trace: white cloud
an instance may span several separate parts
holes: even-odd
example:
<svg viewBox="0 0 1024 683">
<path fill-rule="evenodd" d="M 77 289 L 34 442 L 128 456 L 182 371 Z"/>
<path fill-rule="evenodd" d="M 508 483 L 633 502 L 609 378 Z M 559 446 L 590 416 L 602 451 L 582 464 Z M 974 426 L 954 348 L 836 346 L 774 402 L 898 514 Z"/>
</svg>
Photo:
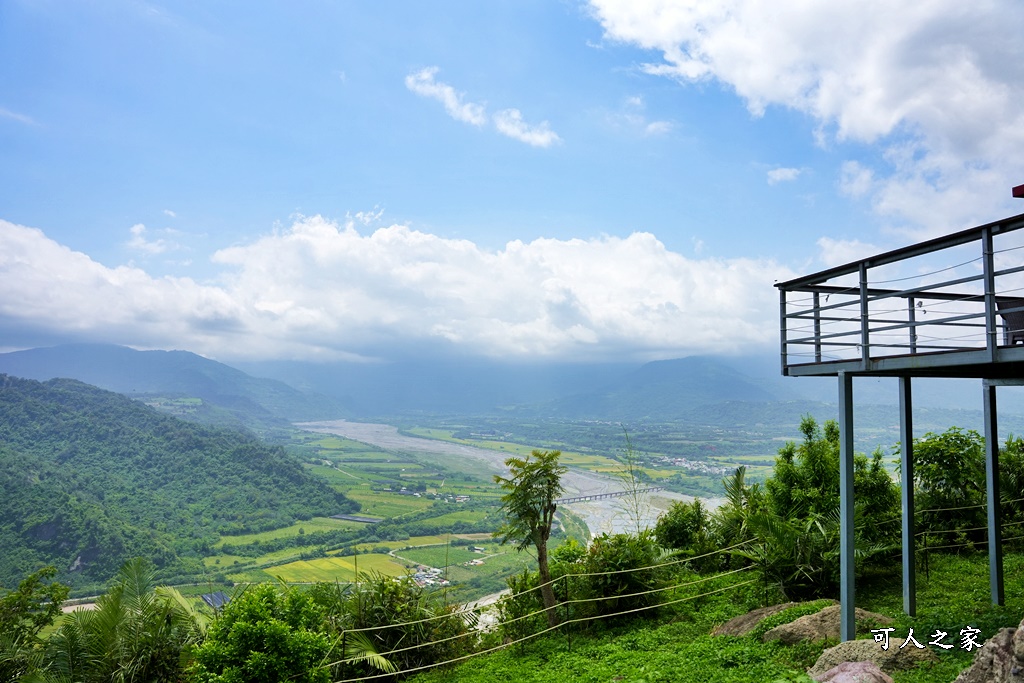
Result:
<svg viewBox="0 0 1024 683">
<path fill-rule="evenodd" d="M 787 182 L 796 180 L 801 173 L 801 169 L 796 168 L 778 167 L 767 172 L 767 181 L 769 185 L 774 185 L 780 182 Z"/>
<path fill-rule="evenodd" d="M 670 121 L 664 120 L 649 120 L 645 114 L 646 104 L 642 96 L 631 96 L 626 98 L 620 110 L 608 115 L 609 122 L 615 127 L 622 127 L 639 131 L 646 136 L 653 136 L 666 134 L 674 128 L 674 124 Z"/>
<path fill-rule="evenodd" d="M 163 212 L 166 216 L 173 218 L 177 217 L 176 216 L 176 213 L 172 210 L 168 209 L 164 209 Z"/>
<path fill-rule="evenodd" d="M 673 128 L 672 122 L 660 120 L 662 121 L 654 121 L 648 122 L 644 128 L 645 135 L 661 135 L 670 132 Z"/>
<path fill-rule="evenodd" d="M 406 76 L 405 81 L 406 87 L 418 95 L 435 99 L 443 104 L 447 113 L 456 120 L 478 126 L 482 126 L 487 123 L 487 118 L 484 105 L 464 101 L 464 93 L 457 92 L 452 86 L 436 81 L 434 77 L 440 69 L 436 66 L 425 68 Z"/>
<path fill-rule="evenodd" d="M 845 194 L 852 197 L 860 197 L 864 196 L 870 192 L 874 181 L 873 172 L 868 168 L 855 161 L 846 161 L 842 166 L 840 180 L 840 190 Z"/>
<path fill-rule="evenodd" d="M 209 349 L 211 340 L 223 343 L 226 332 L 236 326 L 242 312 L 225 290 L 198 284 L 187 278 L 154 278 L 139 268 L 124 266 L 109 268 L 46 237 L 41 231 L 0 220 L 0 305 L 0 319 L 9 335 L 20 329 L 102 341 L 115 341 L 142 346 L 174 348 L 191 343 L 200 351 Z"/>
<path fill-rule="evenodd" d="M 143 224 L 139 223 L 128 228 L 131 235 L 129 240 L 124 243 L 127 248 L 149 255 L 162 254 L 169 251 L 175 251 L 183 249 L 182 245 L 172 239 L 166 239 L 186 234 L 181 231 L 171 228 L 164 228 L 154 231 L 162 237 L 151 238 L 152 231 Z"/>
<path fill-rule="evenodd" d="M 819 249 L 819 258 L 825 268 L 829 268 L 853 262 L 879 253 L 883 250 L 873 244 L 862 242 L 858 240 L 840 240 L 824 237 L 816 241 Z"/>
<path fill-rule="evenodd" d="M 26 115 L 15 112 L 2 107 L 0 107 L 0 118 L 5 118 L 13 120 L 26 125 L 36 126 L 39 124 L 33 119 Z"/>
<path fill-rule="evenodd" d="M 731 87 L 756 116 L 773 104 L 806 113 L 816 122 L 813 134 L 825 143 L 830 139 L 881 145 L 888 153 L 885 165 L 875 169 L 869 196 L 876 211 L 922 236 L 962 227 L 1012 207 L 1007 190 L 1024 175 L 1024 21 L 1024 4 L 1010 0 L 987 0 L 976 3 L 947 0 L 897 4 L 883 0 L 798 0 L 782 3 L 772 0 L 724 0 L 712 3 L 687 0 L 589 0 L 607 38 L 660 52 L 661 60 L 643 66 L 647 72 L 690 82 L 716 80 Z"/>
<path fill-rule="evenodd" d="M 162 253 L 178 246 L 163 239 L 150 240 L 146 238 L 147 229 L 145 225 L 140 223 L 134 225 L 129 229 L 132 236 L 125 244 L 130 248 L 150 255 Z"/>
<path fill-rule="evenodd" d="M 795 275 L 772 261 L 744 259 L 691 259 L 670 251 L 650 233 L 592 239 L 513 241 L 500 250 L 486 250 L 467 240 L 447 239 L 395 225 L 361 235 L 353 219 L 342 225 L 312 216 L 247 245 L 222 249 L 212 259 L 222 269 L 216 287 L 186 278 L 156 278 L 135 267 L 108 268 L 47 238 L 41 231 L 0 221 L 0 319 L 7 328 L 153 347 L 183 347 L 215 357 L 328 357 L 374 356 L 386 349 L 447 345 L 468 354 L 526 358 L 648 358 L 765 347 L 774 343 L 777 327 L 774 282 Z"/>
<path fill-rule="evenodd" d="M 548 122 L 544 121 L 536 125 L 529 125 L 523 119 L 521 112 L 517 109 L 507 109 L 497 113 L 493 116 L 496 129 L 502 134 L 532 146 L 546 148 L 556 143 L 561 142 L 561 138 L 551 129 Z"/>
<path fill-rule="evenodd" d="M 407 88 L 420 95 L 441 101 L 449 115 L 457 120 L 483 127 L 489 120 L 484 105 L 464 101 L 465 94 L 456 91 L 452 86 L 434 80 L 439 68 L 435 66 L 422 69 L 407 76 L 405 80 Z M 496 130 L 506 136 L 536 147 L 548 147 L 562 140 L 551 128 L 547 120 L 535 125 L 526 124 L 520 110 L 513 108 L 498 111 L 492 118 Z"/>
</svg>

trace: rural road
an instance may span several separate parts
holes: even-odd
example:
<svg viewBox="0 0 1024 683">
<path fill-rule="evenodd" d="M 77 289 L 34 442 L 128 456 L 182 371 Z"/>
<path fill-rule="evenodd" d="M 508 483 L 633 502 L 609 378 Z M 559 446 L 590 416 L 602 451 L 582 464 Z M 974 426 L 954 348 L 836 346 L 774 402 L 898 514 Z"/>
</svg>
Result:
<svg viewBox="0 0 1024 683">
<path fill-rule="evenodd" d="M 310 432 L 334 434 L 372 445 L 385 450 L 410 453 L 420 452 L 451 457 L 451 468 L 457 469 L 460 460 L 468 458 L 484 463 L 496 474 L 508 474 L 504 462 L 508 453 L 438 440 L 402 435 L 393 425 L 336 420 L 301 423 L 295 425 Z M 585 520 L 593 536 L 603 532 L 617 533 L 629 530 L 635 524 L 623 503 L 623 499 L 614 498 L 601 500 L 567 504 L 567 508 Z M 623 489 L 622 482 L 612 477 L 570 468 L 562 480 L 566 497 L 613 492 Z M 652 526 L 658 515 L 676 501 L 691 501 L 694 497 L 667 491 L 660 491 L 647 496 L 647 508 L 642 515 L 642 525 Z M 719 500 L 706 500 L 709 508 L 717 507 Z"/>
</svg>

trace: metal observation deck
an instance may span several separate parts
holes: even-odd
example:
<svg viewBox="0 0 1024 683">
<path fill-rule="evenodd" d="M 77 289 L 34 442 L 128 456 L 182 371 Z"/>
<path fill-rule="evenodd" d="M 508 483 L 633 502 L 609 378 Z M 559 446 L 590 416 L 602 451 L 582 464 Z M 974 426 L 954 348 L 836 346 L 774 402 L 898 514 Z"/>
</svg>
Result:
<svg viewBox="0 0 1024 683">
<path fill-rule="evenodd" d="M 901 429 L 903 584 L 905 612 L 914 617 L 916 610 L 912 444 L 912 377 L 980 378 L 985 430 L 990 587 L 993 604 L 1004 604 L 1002 548 L 999 514 L 998 428 L 996 402 L 996 386 L 1024 384 L 1024 230 L 1024 213 L 777 284 L 780 295 L 780 330 L 782 373 L 789 376 L 837 376 L 839 384 L 841 556 L 841 638 L 854 639 L 853 418 L 853 377 L 898 377 Z M 1014 196 L 1024 196 L 1024 186 L 1014 189 Z"/>
</svg>

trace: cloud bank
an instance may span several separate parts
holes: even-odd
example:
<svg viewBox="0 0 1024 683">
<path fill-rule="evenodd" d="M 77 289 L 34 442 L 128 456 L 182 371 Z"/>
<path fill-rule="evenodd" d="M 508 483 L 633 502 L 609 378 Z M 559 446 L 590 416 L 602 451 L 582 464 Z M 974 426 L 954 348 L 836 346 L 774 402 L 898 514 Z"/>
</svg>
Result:
<svg viewBox="0 0 1024 683">
<path fill-rule="evenodd" d="M 186 348 L 212 357 L 332 359 L 413 355 L 429 349 L 500 358 L 582 360 L 659 358 L 768 348 L 775 343 L 777 300 L 772 282 L 795 276 L 789 269 L 764 259 L 689 259 L 671 251 L 649 233 L 591 239 L 511 241 L 502 250 L 486 250 L 467 240 L 447 239 L 397 224 L 361 235 L 354 220 L 339 224 L 314 215 L 250 244 L 221 249 L 212 258 L 222 272 L 215 283 L 200 283 L 188 278 L 154 277 L 137 267 L 107 267 L 50 239 L 38 229 L 0 222 L 0 326 L 28 345 L 36 338 L 113 342 L 151 348 Z"/>
<path fill-rule="evenodd" d="M 815 137 L 825 146 L 837 141 L 880 145 L 883 153 L 871 175 L 855 174 L 852 190 L 871 202 L 874 209 L 892 223 L 922 237 L 972 225 L 1012 205 L 1008 189 L 1024 179 L 1024 40 L 1024 4 L 1010 0 L 987 0 L 977 3 L 943 0 L 915 3 L 893 3 L 882 0 L 796 1 L 781 3 L 770 0 L 724 0 L 712 3 L 687 0 L 589 0 L 607 38 L 661 53 L 661 60 L 643 65 L 644 71 L 690 83 L 715 80 L 733 89 L 755 116 L 779 105 L 807 114 L 816 122 Z"/>
</svg>

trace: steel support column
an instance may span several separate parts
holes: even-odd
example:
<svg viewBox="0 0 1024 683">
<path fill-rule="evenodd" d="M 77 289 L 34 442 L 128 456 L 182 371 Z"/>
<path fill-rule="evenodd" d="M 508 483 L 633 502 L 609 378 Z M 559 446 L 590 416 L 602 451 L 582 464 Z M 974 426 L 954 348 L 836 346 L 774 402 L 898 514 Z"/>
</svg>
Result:
<svg viewBox="0 0 1024 683">
<path fill-rule="evenodd" d="M 984 403 L 984 421 L 987 497 L 987 511 L 990 589 L 992 604 L 1002 606 L 1005 602 L 1003 571 L 1002 542 L 1000 519 L 999 463 L 998 459 L 999 443 L 996 393 L 996 386 L 983 381 Z"/>
<path fill-rule="evenodd" d="M 853 482 L 854 464 L 852 375 L 842 371 L 838 376 L 839 392 L 840 468 L 840 590 L 841 610 L 840 635 L 841 641 L 855 640 L 854 583 L 854 515 Z"/>
<path fill-rule="evenodd" d="M 902 560 L 903 594 L 903 605 L 905 613 L 911 617 L 916 616 L 916 577 L 914 496 L 913 441 L 912 405 L 911 376 L 900 376 L 899 381 L 900 430 L 901 454 Z"/>
</svg>

